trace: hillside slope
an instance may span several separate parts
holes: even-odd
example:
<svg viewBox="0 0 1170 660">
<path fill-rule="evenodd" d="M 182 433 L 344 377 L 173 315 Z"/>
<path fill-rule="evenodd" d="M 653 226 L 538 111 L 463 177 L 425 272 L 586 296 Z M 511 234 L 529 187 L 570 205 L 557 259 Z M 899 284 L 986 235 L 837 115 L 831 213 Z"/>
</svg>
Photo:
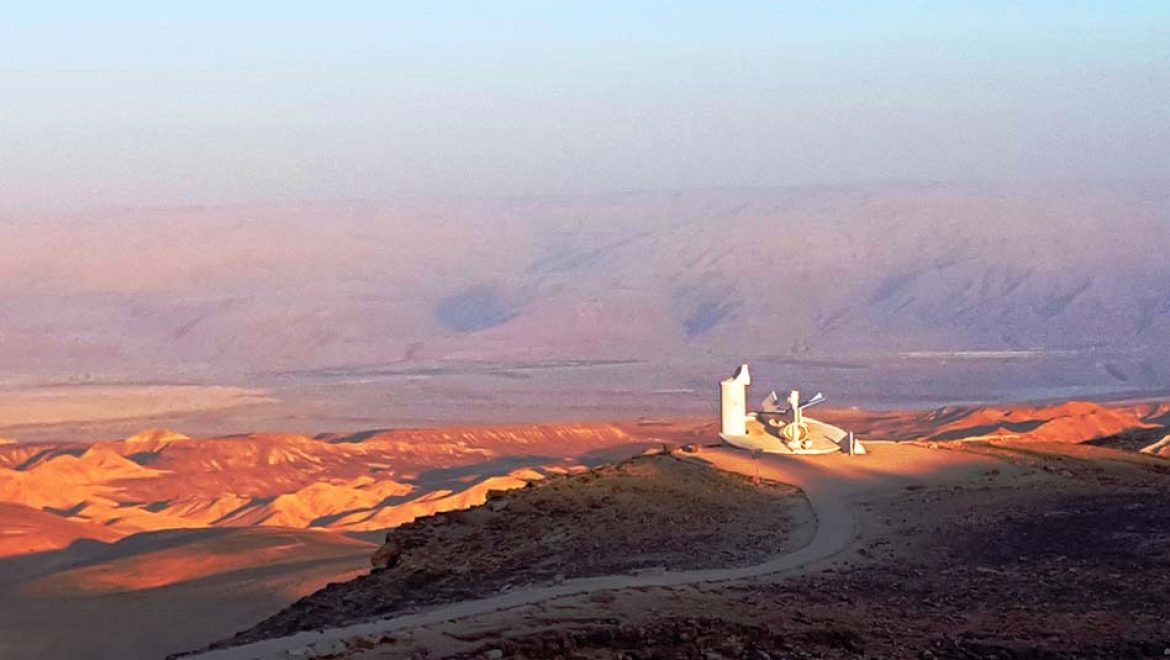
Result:
<svg viewBox="0 0 1170 660">
<path fill-rule="evenodd" d="M 114 539 L 143 532 L 202 527 L 266 527 L 331 529 L 344 532 L 379 530 L 431 514 L 481 504 L 488 491 L 519 487 L 530 481 L 602 460 L 611 453 L 628 454 L 661 440 L 662 428 L 627 424 L 601 423 L 372 431 L 311 437 L 295 434 L 245 434 L 216 438 L 194 438 L 161 429 L 149 429 L 123 440 L 92 443 L 16 443 L 0 446 L 0 519 L 9 523 L 0 539 L 0 557 L 62 547 L 79 538 Z"/>
<path fill-rule="evenodd" d="M 653 571 L 748 565 L 810 541 L 816 520 L 802 494 L 795 487 L 769 482 L 756 487 L 748 479 L 675 458 L 667 453 L 640 457 L 575 475 L 546 480 L 524 489 L 494 494 L 483 507 L 425 518 L 387 532 L 385 543 L 373 558 L 374 572 L 309 595 L 276 615 L 229 640 L 234 645 L 299 631 L 340 625 L 413 608 L 481 596 L 529 584 L 630 571 Z"/>
</svg>

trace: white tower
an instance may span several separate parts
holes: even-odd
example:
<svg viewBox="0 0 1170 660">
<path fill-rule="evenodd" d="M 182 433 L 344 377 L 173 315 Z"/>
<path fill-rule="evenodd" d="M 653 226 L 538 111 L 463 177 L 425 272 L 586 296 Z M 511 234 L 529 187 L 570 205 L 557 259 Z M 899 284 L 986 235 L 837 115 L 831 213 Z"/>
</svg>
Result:
<svg viewBox="0 0 1170 660">
<path fill-rule="evenodd" d="M 721 393 L 721 435 L 725 437 L 747 436 L 746 422 L 747 418 L 746 397 L 746 387 L 751 384 L 750 374 L 747 364 L 743 364 L 735 370 L 732 376 L 721 381 L 720 385 Z"/>
</svg>

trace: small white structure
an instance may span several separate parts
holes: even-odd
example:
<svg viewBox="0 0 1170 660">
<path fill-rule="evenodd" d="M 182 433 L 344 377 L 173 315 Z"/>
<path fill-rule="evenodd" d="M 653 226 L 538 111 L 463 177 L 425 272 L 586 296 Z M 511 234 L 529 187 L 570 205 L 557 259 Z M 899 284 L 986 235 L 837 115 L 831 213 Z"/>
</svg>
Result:
<svg viewBox="0 0 1170 660">
<path fill-rule="evenodd" d="M 841 450 L 846 453 L 852 456 L 857 455 L 863 455 L 867 453 L 865 448 L 860 441 L 856 439 L 853 432 L 849 431 L 846 437 L 841 440 Z"/>
<path fill-rule="evenodd" d="M 732 376 L 721 381 L 720 385 L 721 401 L 721 436 L 743 436 L 747 434 L 746 424 L 748 419 L 746 405 L 746 387 L 751 384 L 750 372 L 747 364 L 742 364 L 737 368 Z"/>
<path fill-rule="evenodd" d="M 732 446 L 765 453 L 815 454 L 843 452 L 853 455 L 866 453 L 864 447 L 849 433 L 840 428 L 805 416 L 803 410 L 826 401 L 820 393 L 801 403 L 799 390 L 792 390 L 787 398 L 787 408 L 779 408 L 779 397 L 773 392 L 764 400 L 761 411 L 748 413 L 746 404 L 747 388 L 751 383 L 748 365 L 742 364 L 731 376 L 720 382 L 721 406 L 721 439 Z M 792 421 L 784 420 L 789 415 Z"/>
</svg>

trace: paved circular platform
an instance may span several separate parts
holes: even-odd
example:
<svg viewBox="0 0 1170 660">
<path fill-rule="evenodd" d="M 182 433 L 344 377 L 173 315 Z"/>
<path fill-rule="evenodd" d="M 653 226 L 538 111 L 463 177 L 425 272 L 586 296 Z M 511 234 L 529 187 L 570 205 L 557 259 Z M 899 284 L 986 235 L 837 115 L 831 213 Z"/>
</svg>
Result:
<svg viewBox="0 0 1170 660">
<path fill-rule="evenodd" d="M 808 438 L 798 446 L 788 440 L 782 433 L 784 422 L 770 423 L 754 419 L 746 422 L 747 434 L 740 436 L 719 435 L 726 444 L 746 450 L 778 454 L 828 454 L 842 451 L 842 443 L 848 435 L 843 429 L 804 416 L 803 421 L 808 427 Z"/>
</svg>

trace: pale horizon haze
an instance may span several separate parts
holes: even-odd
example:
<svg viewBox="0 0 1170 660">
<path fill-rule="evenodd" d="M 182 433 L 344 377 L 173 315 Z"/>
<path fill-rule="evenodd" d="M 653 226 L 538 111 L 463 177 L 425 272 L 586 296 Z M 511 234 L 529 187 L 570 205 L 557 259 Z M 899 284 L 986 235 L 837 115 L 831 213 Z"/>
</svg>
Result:
<svg viewBox="0 0 1170 660">
<path fill-rule="evenodd" d="M 1170 171 L 1170 4 L 1127 2 L 774 3 L 767 2 L 495 3 L 258 2 L 244 3 L 51 2 L 8 7 L 0 32 L 0 212 L 15 213 L 140 206 L 439 196 L 585 195 L 620 190 L 779 186 L 911 181 L 1028 182 L 1083 180 L 1165 180 Z"/>
</svg>

